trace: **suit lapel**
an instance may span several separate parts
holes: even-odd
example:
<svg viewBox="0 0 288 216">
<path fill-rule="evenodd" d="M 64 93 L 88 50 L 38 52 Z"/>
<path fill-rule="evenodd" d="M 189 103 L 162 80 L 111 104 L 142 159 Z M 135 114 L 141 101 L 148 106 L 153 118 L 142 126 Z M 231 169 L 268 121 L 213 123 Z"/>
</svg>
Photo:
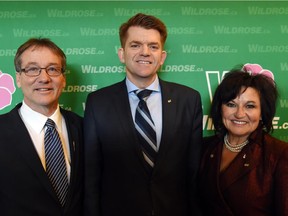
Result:
<svg viewBox="0 0 288 216">
<path fill-rule="evenodd" d="M 138 157 L 144 168 L 146 163 L 143 157 L 142 151 L 139 143 L 134 123 L 133 118 L 131 114 L 130 104 L 126 85 L 125 80 L 123 80 L 123 81 L 117 84 L 114 89 L 111 95 L 111 100 L 113 104 L 110 104 L 115 108 L 115 118 L 118 118 L 120 123 L 119 128 L 121 128 L 123 131 L 128 140 L 127 140 L 126 144 L 131 146 L 128 148 L 133 149 L 133 150 Z M 111 115 L 114 115 L 114 114 L 111 113 Z"/>
<path fill-rule="evenodd" d="M 18 136 L 22 138 L 17 142 L 15 142 L 15 154 L 19 154 L 23 161 L 23 163 L 26 163 L 31 169 L 33 173 L 36 177 L 43 185 L 51 195 L 52 196 L 56 199 L 57 199 L 49 180 L 47 175 L 43 167 L 39 157 L 36 151 L 32 140 L 27 129 L 18 112 L 18 110 L 21 106 L 21 104 L 19 104 L 11 111 L 12 117 L 11 126 L 11 130 L 18 128 L 19 132 Z"/>
<path fill-rule="evenodd" d="M 127 89 L 126 85 L 124 80 L 115 87 L 114 91 L 111 95 L 111 100 L 114 104 L 113 105 L 115 108 L 115 113 L 116 113 L 124 133 L 125 133 L 129 140 L 127 140 L 127 144 L 131 145 L 130 148 L 134 150 L 142 164 L 144 169 L 147 162 L 144 160 L 141 148 L 138 140 L 136 131 L 131 113 L 130 106 Z M 160 148 L 158 153 L 156 162 L 154 167 L 153 172 L 156 172 L 159 166 L 161 167 L 161 161 L 166 162 L 160 158 L 165 157 L 166 152 L 169 148 L 168 142 L 170 144 L 171 135 L 173 132 L 173 126 L 175 122 L 175 116 L 177 116 L 176 111 L 177 112 L 176 104 L 171 91 L 167 85 L 163 81 L 159 79 L 160 84 L 161 88 L 162 106 L 162 136 L 160 144 Z M 175 113 L 172 116 L 171 113 Z"/>
<path fill-rule="evenodd" d="M 161 162 L 165 162 L 165 160 L 162 160 L 166 153 L 169 148 L 168 142 L 169 143 L 171 143 L 171 134 L 175 134 L 173 132 L 174 125 L 176 120 L 175 121 L 175 116 L 177 116 L 178 115 L 174 112 L 177 112 L 176 104 L 176 100 L 173 96 L 170 89 L 168 87 L 163 81 L 159 79 L 160 84 L 161 88 L 162 106 L 162 133 L 159 151 L 158 152 L 157 158 L 153 172 L 157 171 L 158 167 L 161 167 Z"/>
<path fill-rule="evenodd" d="M 70 179 L 69 190 L 67 195 L 65 208 L 67 209 L 71 203 L 71 201 L 75 195 L 75 192 L 81 188 L 77 188 L 77 186 L 79 186 L 76 181 L 80 178 L 81 180 L 81 173 L 78 172 L 84 168 L 80 167 L 82 164 L 81 156 L 83 153 L 81 149 L 80 150 L 82 143 L 81 139 L 82 139 L 81 133 L 80 135 L 79 133 L 79 128 L 83 127 L 81 126 L 83 125 L 76 125 L 76 123 L 73 118 L 68 115 L 67 111 L 60 109 L 62 116 L 64 117 L 67 129 L 69 142 L 70 156 L 70 169 L 71 167 L 70 175 Z"/>
<path fill-rule="evenodd" d="M 118 118 L 121 125 L 125 133 L 130 134 L 130 136 L 126 136 L 131 138 L 131 133 L 136 136 L 135 129 L 133 120 L 130 109 L 130 105 L 128 95 L 127 88 L 124 80 L 117 85 L 115 89 L 111 95 L 112 106 L 115 108 L 115 118 Z M 133 139 L 134 141 L 134 137 L 133 135 Z"/>
<path fill-rule="evenodd" d="M 221 176 L 221 188 L 224 190 L 241 178 L 246 175 L 259 164 L 259 161 L 255 161 L 255 158 L 261 158 L 261 150 L 260 146 L 255 143 L 245 146 L 232 162 L 229 167 Z"/>
<path fill-rule="evenodd" d="M 78 151 L 79 153 L 79 146 L 80 140 L 79 142 L 80 134 L 78 134 L 78 127 L 80 127 L 80 124 L 79 126 L 75 125 L 75 124 L 72 118 L 69 118 L 65 110 L 60 109 L 63 116 L 65 120 L 68 135 L 70 152 L 71 164 L 71 175 L 73 172 L 72 168 L 76 167 L 75 166 L 75 162 L 77 155 L 75 155 Z"/>
</svg>

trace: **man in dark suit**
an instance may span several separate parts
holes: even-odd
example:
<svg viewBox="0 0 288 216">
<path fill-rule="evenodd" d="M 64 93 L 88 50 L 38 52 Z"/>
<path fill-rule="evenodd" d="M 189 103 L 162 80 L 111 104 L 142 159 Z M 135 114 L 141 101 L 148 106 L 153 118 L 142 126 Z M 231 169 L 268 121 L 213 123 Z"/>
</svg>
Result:
<svg viewBox="0 0 288 216">
<path fill-rule="evenodd" d="M 64 53 L 58 46 L 48 39 L 36 39 L 32 38 L 19 47 L 15 56 L 16 80 L 18 87 L 21 88 L 24 96 L 23 102 L 19 104 L 9 112 L 0 116 L 0 169 L 1 173 L 0 182 L 0 214 L 4 216 L 37 216 L 81 216 L 82 206 L 83 151 L 82 140 L 82 118 L 74 113 L 64 110 L 59 107 L 58 100 L 66 83 L 64 73 L 66 65 L 66 58 Z M 48 170 L 54 170 L 61 163 L 57 161 L 54 167 L 48 166 L 47 155 L 46 137 L 51 140 L 52 150 L 57 143 L 61 153 L 61 157 L 57 158 L 62 162 L 63 178 L 60 180 L 52 174 L 48 174 Z M 50 130 L 46 124 L 47 119 L 55 124 L 54 132 L 55 136 L 52 139 L 46 132 Z M 58 182 L 61 182 L 61 190 L 56 186 Z M 50 158 L 57 154 L 53 152 L 50 156 Z M 58 176 L 61 172 L 57 169 Z"/>
<path fill-rule="evenodd" d="M 167 35 L 165 24 L 156 17 L 143 14 L 137 14 L 120 27 L 121 47 L 118 52 L 119 60 L 126 65 L 126 79 L 111 86 L 96 91 L 88 95 L 84 117 L 85 184 L 84 207 L 85 216 L 179 216 L 198 215 L 197 201 L 195 195 L 195 183 L 199 161 L 202 135 L 202 112 L 200 95 L 196 90 L 177 84 L 164 81 L 158 78 L 157 72 L 165 60 L 166 54 L 164 46 Z M 145 95 L 142 100 L 141 91 L 149 92 L 150 96 Z M 146 124 L 140 119 L 139 115 L 143 116 L 144 112 Z M 147 104 L 138 107 L 139 99 L 142 104 Z M 145 105 L 150 111 L 142 109 Z M 146 149 L 147 145 L 151 149 Z"/>
</svg>

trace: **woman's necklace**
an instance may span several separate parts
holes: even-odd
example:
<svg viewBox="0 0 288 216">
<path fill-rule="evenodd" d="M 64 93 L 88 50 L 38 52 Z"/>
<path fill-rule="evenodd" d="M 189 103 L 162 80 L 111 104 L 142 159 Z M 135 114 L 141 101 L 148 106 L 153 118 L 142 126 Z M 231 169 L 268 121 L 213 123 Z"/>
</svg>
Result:
<svg viewBox="0 0 288 216">
<path fill-rule="evenodd" d="M 240 144 L 234 146 L 232 145 L 231 144 L 228 140 L 228 138 L 227 133 L 224 138 L 224 143 L 226 147 L 226 148 L 232 152 L 233 152 L 237 153 L 241 151 L 243 147 L 249 143 L 249 140 L 247 140 Z"/>
</svg>

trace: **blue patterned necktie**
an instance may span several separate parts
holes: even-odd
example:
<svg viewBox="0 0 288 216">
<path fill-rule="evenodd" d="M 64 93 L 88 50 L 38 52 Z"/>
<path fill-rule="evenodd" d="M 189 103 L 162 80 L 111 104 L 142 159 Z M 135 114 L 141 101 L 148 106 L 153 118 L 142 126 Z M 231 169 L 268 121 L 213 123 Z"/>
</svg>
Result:
<svg viewBox="0 0 288 216">
<path fill-rule="evenodd" d="M 157 148 L 156 135 L 155 126 L 146 103 L 147 98 L 149 97 L 153 90 L 149 90 L 145 89 L 146 90 L 139 90 L 135 92 L 139 99 L 140 100 L 136 109 L 135 118 L 135 126 L 139 136 L 140 142 L 141 145 L 144 158 L 147 163 L 148 170 L 151 172 L 155 162 L 157 154 Z"/>
<path fill-rule="evenodd" d="M 47 174 L 56 193 L 61 205 L 64 206 L 68 189 L 68 179 L 66 166 L 64 154 L 61 141 L 58 133 L 55 127 L 54 120 L 48 119 L 45 125 L 47 128 L 45 132 L 44 139 L 45 156 L 46 162 L 46 170 Z"/>
</svg>

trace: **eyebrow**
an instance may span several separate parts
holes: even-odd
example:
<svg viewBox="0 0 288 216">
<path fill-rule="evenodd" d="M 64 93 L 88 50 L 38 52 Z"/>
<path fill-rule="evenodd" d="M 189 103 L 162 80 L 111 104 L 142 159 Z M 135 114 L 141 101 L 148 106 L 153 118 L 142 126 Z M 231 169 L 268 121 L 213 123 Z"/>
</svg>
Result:
<svg viewBox="0 0 288 216">
<path fill-rule="evenodd" d="M 255 101 L 248 101 L 245 103 L 258 103 Z"/>
<path fill-rule="evenodd" d="M 246 103 L 258 103 L 256 101 L 250 100 L 248 101 L 244 102 Z M 236 103 L 235 98 L 231 100 L 226 103 L 232 102 Z"/>
<path fill-rule="evenodd" d="M 37 62 L 29 62 L 25 65 L 39 65 L 39 63 Z M 54 63 L 52 62 L 47 64 L 48 66 L 55 65 L 60 65 L 58 63 Z"/>
<path fill-rule="evenodd" d="M 130 44 L 134 43 L 139 44 L 144 44 L 144 43 L 140 41 L 136 41 L 134 40 L 128 43 Z M 148 42 L 148 45 L 160 45 L 160 43 L 156 42 Z"/>
</svg>

